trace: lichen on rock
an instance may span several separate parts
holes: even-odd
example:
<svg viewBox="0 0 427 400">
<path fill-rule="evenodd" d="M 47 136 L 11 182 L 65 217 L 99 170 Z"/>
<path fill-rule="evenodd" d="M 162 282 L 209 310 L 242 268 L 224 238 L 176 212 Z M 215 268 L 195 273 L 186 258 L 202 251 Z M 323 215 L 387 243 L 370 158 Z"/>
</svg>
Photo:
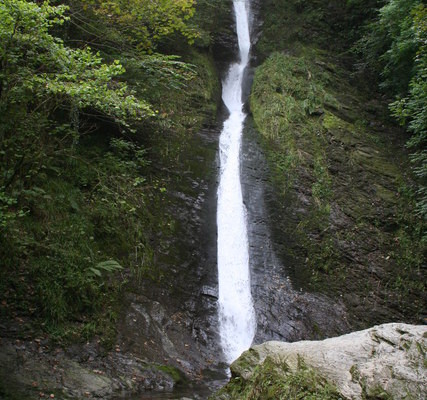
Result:
<svg viewBox="0 0 427 400">
<path fill-rule="evenodd" d="M 257 399 L 282 398 L 285 389 L 291 382 L 296 393 L 303 394 L 310 388 L 310 394 L 315 394 L 317 399 L 336 398 L 357 400 L 378 398 L 397 399 L 425 399 L 427 394 L 426 353 L 427 327 L 397 323 L 391 323 L 321 341 L 305 341 L 290 343 L 273 341 L 252 347 L 231 365 L 232 377 L 230 381 L 213 399 Z M 277 397 L 269 397 L 269 391 L 275 391 Z M 263 388 L 258 384 L 263 382 Z"/>
</svg>

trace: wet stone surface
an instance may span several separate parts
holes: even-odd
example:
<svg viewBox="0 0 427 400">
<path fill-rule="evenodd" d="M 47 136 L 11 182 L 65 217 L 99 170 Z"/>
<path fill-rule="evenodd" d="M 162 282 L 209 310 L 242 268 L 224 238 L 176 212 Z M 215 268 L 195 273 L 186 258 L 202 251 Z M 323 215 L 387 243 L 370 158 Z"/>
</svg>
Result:
<svg viewBox="0 0 427 400">
<path fill-rule="evenodd" d="M 221 351 L 219 347 L 217 307 L 216 234 L 216 222 L 215 209 L 216 205 L 218 129 L 207 129 L 192 138 L 189 147 L 191 153 L 186 154 L 177 179 L 171 179 L 163 212 L 169 213 L 175 222 L 176 227 L 172 235 L 161 239 L 166 243 L 158 254 L 157 265 L 165 273 L 156 280 L 144 280 L 126 294 L 123 316 L 120 321 L 118 342 L 125 352 L 131 352 L 153 362 L 170 365 L 178 368 L 191 379 L 202 380 L 221 379 L 225 377 Z"/>
<path fill-rule="evenodd" d="M 346 312 L 343 306 L 334 302 L 325 296 L 303 292 L 297 287 L 293 287 L 290 275 L 292 271 L 293 261 L 290 257 L 286 259 L 277 257 L 275 250 L 293 239 L 284 234 L 278 238 L 272 235 L 271 228 L 275 223 L 276 218 L 281 218 L 280 214 L 275 215 L 268 202 L 273 201 L 273 194 L 269 176 L 268 166 L 261 150 L 258 133 L 253 129 L 252 122 L 248 117 L 242 147 L 242 180 L 244 200 L 247 210 L 252 287 L 252 293 L 256 310 L 258 327 L 254 343 L 260 343 L 267 340 L 276 340 L 293 341 L 309 339 L 316 339 L 333 336 L 349 331 Z"/>
</svg>

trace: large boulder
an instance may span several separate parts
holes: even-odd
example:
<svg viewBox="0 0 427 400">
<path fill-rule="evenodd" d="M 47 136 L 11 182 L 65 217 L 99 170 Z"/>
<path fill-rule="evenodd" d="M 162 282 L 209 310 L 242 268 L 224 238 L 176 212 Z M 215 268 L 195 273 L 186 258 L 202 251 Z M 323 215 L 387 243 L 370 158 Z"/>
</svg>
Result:
<svg viewBox="0 0 427 400">
<path fill-rule="evenodd" d="M 427 399 L 426 349 L 427 326 L 419 326 L 400 323 L 391 323 L 321 341 L 303 341 L 292 343 L 272 341 L 252 347 L 231 365 L 232 378 L 228 385 L 239 383 L 239 393 L 252 393 L 258 392 L 267 386 L 273 387 L 278 382 L 271 382 L 266 386 L 261 374 L 264 364 L 275 365 L 275 380 L 289 381 L 290 375 L 297 374 L 301 366 L 312 371 L 322 383 L 319 387 L 325 388 L 325 384 L 335 388 L 339 396 L 330 398 L 361 399 L 408 399 Z M 226 393 L 233 393 L 233 388 L 226 387 L 218 398 L 239 398 L 234 395 L 230 397 Z M 248 391 L 245 385 L 259 385 Z M 301 382 L 294 378 L 293 382 Z M 265 397 L 249 397 L 254 399 Z M 269 373 L 269 380 L 273 375 Z"/>
</svg>

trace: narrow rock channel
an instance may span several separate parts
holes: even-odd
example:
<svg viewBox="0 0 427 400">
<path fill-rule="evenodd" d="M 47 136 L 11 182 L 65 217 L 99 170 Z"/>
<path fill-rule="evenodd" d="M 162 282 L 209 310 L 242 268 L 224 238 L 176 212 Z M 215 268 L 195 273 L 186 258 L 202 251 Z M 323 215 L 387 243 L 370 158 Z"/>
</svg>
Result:
<svg viewBox="0 0 427 400">
<path fill-rule="evenodd" d="M 219 304 L 219 320 L 221 343 L 227 361 L 231 362 L 250 346 L 254 337 L 256 324 L 252 298 L 251 294 L 246 212 L 242 197 L 242 191 L 240 179 L 240 164 L 241 140 L 244 122 L 246 115 L 243 111 L 242 94 L 243 78 L 249 59 L 250 42 L 249 27 L 249 1 L 233 1 L 236 21 L 239 50 L 239 62 L 232 64 L 224 81 L 222 98 L 230 114 L 224 124 L 220 139 L 220 181 L 218 191 L 217 225 L 218 235 L 218 268 Z"/>
</svg>

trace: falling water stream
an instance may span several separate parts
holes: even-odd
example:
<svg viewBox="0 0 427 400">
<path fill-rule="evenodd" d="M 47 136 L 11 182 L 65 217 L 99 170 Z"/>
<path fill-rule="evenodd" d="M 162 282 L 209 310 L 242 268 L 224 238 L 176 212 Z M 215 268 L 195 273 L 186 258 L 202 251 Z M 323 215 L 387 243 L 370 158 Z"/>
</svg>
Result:
<svg viewBox="0 0 427 400">
<path fill-rule="evenodd" d="M 230 114 L 223 127 L 220 138 L 220 181 L 218 191 L 217 224 L 218 244 L 219 323 L 221 343 L 227 362 L 232 362 L 245 350 L 249 348 L 255 335 L 256 319 L 251 294 L 250 281 L 248 240 L 246 216 L 246 210 L 243 203 L 240 176 L 240 151 L 243 126 L 246 115 L 243 111 L 242 91 L 243 75 L 249 59 L 250 41 L 248 17 L 249 13 L 249 7 L 248 0 L 233 0 L 237 30 L 240 60 L 232 64 L 223 83 L 223 89 L 222 98 Z"/>
</svg>

